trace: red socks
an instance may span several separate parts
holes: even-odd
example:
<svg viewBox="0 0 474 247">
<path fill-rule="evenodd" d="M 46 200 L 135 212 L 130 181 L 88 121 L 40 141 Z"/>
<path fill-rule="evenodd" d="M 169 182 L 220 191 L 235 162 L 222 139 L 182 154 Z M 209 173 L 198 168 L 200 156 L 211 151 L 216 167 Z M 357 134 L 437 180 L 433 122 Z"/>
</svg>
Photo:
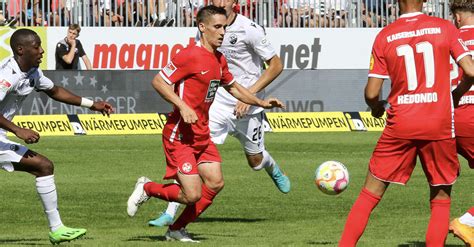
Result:
<svg viewBox="0 0 474 247">
<path fill-rule="evenodd" d="M 450 198 L 445 200 L 431 200 L 430 204 L 431 208 L 431 215 L 426 235 L 426 247 L 443 247 L 448 233 L 449 224 L 450 208 Z"/>
<path fill-rule="evenodd" d="M 201 199 L 194 204 L 186 206 L 182 213 L 176 221 L 169 228 L 174 231 L 174 230 L 178 230 L 185 227 L 190 223 L 195 221 L 201 213 L 205 211 L 212 203 L 217 193 L 207 188 L 203 183 L 202 188 L 202 194 Z"/>
<path fill-rule="evenodd" d="M 474 207 L 471 207 L 467 212 L 473 216 L 474 216 Z"/>
<path fill-rule="evenodd" d="M 368 191 L 367 189 L 363 188 L 359 196 L 356 201 L 352 207 L 347 219 L 341 239 L 339 243 L 339 247 L 351 247 L 356 246 L 359 239 L 363 233 L 365 229 L 372 211 L 377 205 L 382 197 L 377 196 Z"/>
<path fill-rule="evenodd" d="M 179 185 L 174 183 L 170 184 L 160 184 L 153 182 L 149 182 L 144 185 L 144 189 L 147 195 L 154 197 L 155 197 L 168 201 L 177 201 L 180 190 L 181 189 Z"/>
</svg>

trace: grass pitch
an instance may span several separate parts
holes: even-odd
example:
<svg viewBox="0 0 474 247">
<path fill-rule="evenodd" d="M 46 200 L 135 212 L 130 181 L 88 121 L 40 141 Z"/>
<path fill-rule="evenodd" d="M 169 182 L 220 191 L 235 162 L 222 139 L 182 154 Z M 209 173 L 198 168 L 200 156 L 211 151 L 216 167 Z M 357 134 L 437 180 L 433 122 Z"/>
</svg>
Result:
<svg viewBox="0 0 474 247">
<path fill-rule="evenodd" d="M 220 148 L 226 185 L 213 204 L 196 223 L 191 224 L 188 229 L 203 246 L 336 246 L 351 206 L 358 195 L 366 174 L 368 161 L 380 133 L 284 133 L 268 133 L 266 137 L 267 148 L 291 179 L 292 191 L 287 195 L 280 194 L 265 172 L 253 172 L 248 166 L 239 143 L 231 137 Z M 185 245 L 164 240 L 165 228 L 150 228 L 146 223 L 166 207 L 166 203 L 154 198 L 142 206 L 134 218 L 129 218 L 126 213 L 126 202 L 138 177 L 144 175 L 156 181 L 161 181 L 165 166 L 160 136 L 78 136 L 74 137 L 43 137 L 39 143 L 29 146 L 55 162 L 55 176 L 59 197 L 60 212 L 64 223 L 72 227 L 85 227 L 89 231 L 84 238 L 70 244 L 80 246 L 154 246 L 158 244 Z M 421 169 L 417 167 L 407 186 L 392 185 L 372 215 L 370 222 L 358 246 L 424 246 L 424 237 L 429 217 L 428 186 Z M 0 205 L 0 245 L 49 245 L 47 223 L 34 187 L 34 179 L 30 174 L 0 172 L 0 187 L 2 191 L 2 201 Z M 314 186 L 313 175 L 317 165 L 327 160 L 339 160 L 348 167 L 351 178 L 349 188 L 339 196 L 324 195 Z M 474 204 L 473 191 L 474 171 L 469 169 L 464 159 L 460 158 L 462 167 L 461 176 L 453 188 L 451 217 L 457 217 Z M 462 242 L 450 235 L 447 240 L 447 246 L 463 246 Z"/>
</svg>

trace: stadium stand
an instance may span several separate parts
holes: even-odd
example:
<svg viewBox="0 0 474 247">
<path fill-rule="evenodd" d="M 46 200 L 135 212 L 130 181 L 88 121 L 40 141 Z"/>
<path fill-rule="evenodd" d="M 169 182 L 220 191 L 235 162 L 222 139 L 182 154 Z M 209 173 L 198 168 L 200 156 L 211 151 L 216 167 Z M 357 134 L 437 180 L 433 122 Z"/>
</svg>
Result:
<svg viewBox="0 0 474 247">
<path fill-rule="evenodd" d="M 195 15 L 198 9 L 207 4 L 208 0 L 1 0 L 0 5 L 0 25 L 35 26 L 67 26 L 73 23 L 77 23 L 84 27 L 97 26 L 145 26 L 168 27 L 190 27 L 195 26 Z M 382 27 L 394 21 L 398 15 L 397 0 L 242 0 L 238 0 L 237 11 L 265 27 L 315 28 L 368 27 Z M 428 0 L 423 7 L 425 13 L 447 19 L 451 18 L 449 12 L 449 0 Z"/>
</svg>

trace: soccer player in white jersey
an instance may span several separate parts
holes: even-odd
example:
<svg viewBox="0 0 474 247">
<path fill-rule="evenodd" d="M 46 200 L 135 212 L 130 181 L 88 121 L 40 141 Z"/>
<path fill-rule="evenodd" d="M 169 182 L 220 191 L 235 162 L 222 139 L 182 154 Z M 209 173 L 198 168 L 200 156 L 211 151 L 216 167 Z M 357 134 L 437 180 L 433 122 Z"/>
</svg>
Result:
<svg viewBox="0 0 474 247">
<path fill-rule="evenodd" d="M 236 13 L 233 10 L 238 1 L 235 0 L 212 0 L 212 4 L 225 9 L 227 14 L 227 26 L 223 44 L 218 50 L 224 54 L 227 60 L 230 71 L 238 82 L 260 98 L 264 98 L 264 90 L 281 72 L 283 68 L 281 61 L 276 52 L 267 39 L 263 28 L 244 16 Z M 209 123 L 212 141 L 217 144 L 223 144 L 228 134 L 232 135 L 239 140 L 244 150 L 249 166 L 256 171 L 265 169 L 279 190 L 286 195 L 290 190 L 290 180 L 281 170 L 264 146 L 264 136 L 263 121 L 264 115 L 263 108 L 250 106 L 239 101 L 223 89 L 219 88 L 209 113 L 210 117 Z M 175 202 L 170 202 L 167 209 L 157 219 L 149 221 L 149 225 L 158 227 L 170 225 L 172 222 L 180 204 Z M 262 74 L 264 63 L 269 65 Z"/>
<path fill-rule="evenodd" d="M 4 60 L 0 66 L 0 168 L 10 172 L 15 171 L 22 171 L 30 173 L 36 177 L 36 188 L 43 206 L 50 228 L 49 238 L 52 244 L 57 244 L 61 242 L 74 240 L 86 234 L 86 229 L 67 227 L 63 225 L 58 210 L 57 195 L 53 172 L 54 168 L 52 162 L 44 156 L 31 150 L 27 147 L 11 141 L 6 138 L 7 131 L 12 133 L 27 144 L 33 144 L 39 142 L 40 136 L 36 131 L 19 127 L 12 122 L 13 117 L 21 107 L 23 100 L 34 90 L 43 92 L 53 99 L 65 103 L 85 107 L 109 115 L 112 111 L 112 106 L 105 102 L 94 102 L 88 99 L 80 97 L 59 86 L 54 85 L 52 81 L 43 75 L 42 71 L 38 68 L 44 53 L 39 36 L 34 31 L 27 29 L 19 29 L 12 34 L 10 43 L 14 56 Z"/>
</svg>

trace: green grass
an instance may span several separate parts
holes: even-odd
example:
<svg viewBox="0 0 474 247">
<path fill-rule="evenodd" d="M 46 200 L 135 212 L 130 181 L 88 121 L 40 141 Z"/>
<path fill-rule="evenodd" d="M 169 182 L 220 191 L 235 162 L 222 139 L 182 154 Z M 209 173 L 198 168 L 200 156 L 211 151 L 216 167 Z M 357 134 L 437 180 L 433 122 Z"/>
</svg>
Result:
<svg viewBox="0 0 474 247">
<path fill-rule="evenodd" d="M 247 166 L 245 158 L 238 142 L 231 137 L 220 148 L 226 185 L 213 204 L 201 217 L 198 222 L 191 224 L 187 229 L 202 241 L 201 246 L 233 245 L 238 246 L 336 246 L 348 212 L 359 192 L 365 177 L 369 158 L 380 133 L 353 133 L 281 134 L 271 133 L 266 135 L 267 148 L 292 180 L 292 191 L 287 196 L 279 193 L 265 172 L 254 172 Z M 166 204 L 158 199 L 153 199 L 141 207 L 136 217 L 130 219 L 126 213 L 126 201 L 133 188 L 137 177 L 145 175 L 157 181 L 161 180 L 165 168 L 160 136 L 79 136 L 75 137 L 43 137 L 40 143 L 30 146 L 54 162 L 60 209 L 63 221 L 67 226 L 88 228 L 88 234 L 82 239 L 70 244 L 82 246 L 154 246 L 158 244 L 177 245 L 183 244 L 163 242 L 166 229 L 151 228 L 146 225 L 147 220 L 156 217 Z M 429 216 L 428 186 L 420 167 L 417 167 L 407 186 L 392 185 L 379 205 L 373 213 L 365 233 L 361 238 L 359 246 L 423 246 L 425 232 Z M 0 185 L 2 196 L 0 211 L 0 245 L 47 245 L 47 223 L 34 187 L 34 179 L 30 174 L 0 172 Z M 313 182 L 313 173 L 319 163 L 335 159 L 347 164 L 352 180 L 347 191 L 338 196 L 327 196 L 318 191 Z M 462 175 L 454 187 L 451 216 L 459 216 L 473 204 L 472 182 L 474 178 L 474 171 L 470 170 L 462 158 Z M 448 246 L 462 246 L 462 242 L 450 235 L 447 240 Z"/>
</svg>

